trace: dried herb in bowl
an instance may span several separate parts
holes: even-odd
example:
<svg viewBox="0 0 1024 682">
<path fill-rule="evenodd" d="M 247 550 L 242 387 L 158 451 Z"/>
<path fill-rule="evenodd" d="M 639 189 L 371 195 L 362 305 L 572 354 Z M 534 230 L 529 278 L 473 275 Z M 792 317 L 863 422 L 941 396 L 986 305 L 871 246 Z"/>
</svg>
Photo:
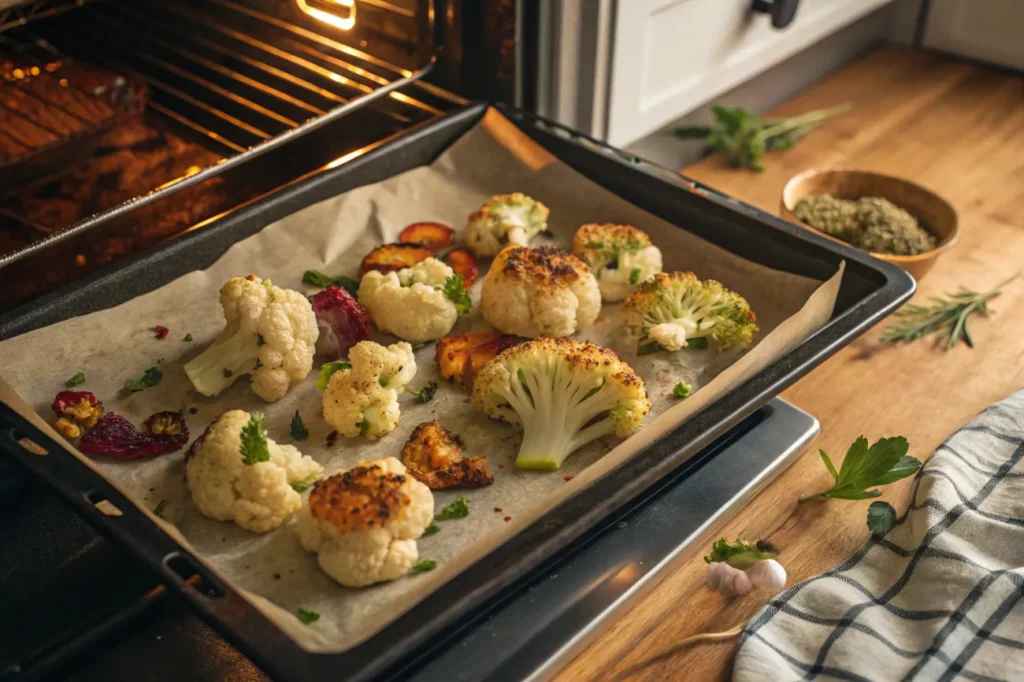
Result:
<svg viewBox="0 0 1024 682">
<path fill-rule="evenodd" d="M 793 214 L 803 222 L 829 235 L 847 242 L 856 247 L 869 252 L 906 256 L 919 254 L 936 248 L 936 238 L 930 233 L 909 213 L 886 199 L 878 197 L 864 197 L 854 200 L 839 199 L 825 194 L 803 197 L 794 208 Z"/>
</svg>

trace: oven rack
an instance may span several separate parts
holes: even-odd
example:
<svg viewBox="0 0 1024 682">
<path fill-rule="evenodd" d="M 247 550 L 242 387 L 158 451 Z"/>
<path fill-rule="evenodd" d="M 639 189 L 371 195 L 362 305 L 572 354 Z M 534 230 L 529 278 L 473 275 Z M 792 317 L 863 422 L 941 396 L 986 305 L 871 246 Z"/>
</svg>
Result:
<svg viewBox="0 0 1024 682">
<path fill-rule="evenodd" d="M 149 110 L 187 130 L 225 158 L 124 203 L 88 217 L 0 257 L 0 268 L 161 199 L 224 173 L 368 105 L 397 122 L 409 126 L 435 117 L 464 99 L 420 80 L 434 68 L 443 39 L 440 6 L 445 0 L 422 0 L 419 16 L 432 40 L 432 53 L 427 63 L 416 70 L 405 69 L 295 21 L 278 16 L 256 3 L 217 0 L 195 3 L 181 1 L 132 3 L 76 0 L 74 12 L 36 10 L 36 19 L 0 33 L 0 49 L 13 50 L 26 59 L 40 64 L 80 56 L 120 71 L 130 71 L 147 81 L 150 91 Z"/>
</svg>

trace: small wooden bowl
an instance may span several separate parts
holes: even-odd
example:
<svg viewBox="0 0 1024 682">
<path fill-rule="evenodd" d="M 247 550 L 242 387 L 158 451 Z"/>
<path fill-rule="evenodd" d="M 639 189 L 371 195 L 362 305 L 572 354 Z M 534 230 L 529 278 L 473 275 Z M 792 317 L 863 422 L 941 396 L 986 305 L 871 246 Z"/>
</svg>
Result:
<svg viewBox="0 0 1024 682">
<path fill-rule="evenodd" d="M 925 229 L 937 238 L 936 248 L 920 254 L 910 256 L 870 253 L 874 257 L 901 266 L 918 280 L 932 267 L 939 256 L 953 247 L 959 236 L 957 213 L 950 204 L 936 194 L 907 180 L 866 171 L 811 169 L 794 176 L 784 187 L 781 200 L 780 215 L 804 228 L 845 244 L 799 220 L 793 213 L 797 203 L 806 196 L 828 194 L 841 199 L 857 199 L 863 197 L 879 197 L 887 199 L 914 216 Z"/>
</svg>

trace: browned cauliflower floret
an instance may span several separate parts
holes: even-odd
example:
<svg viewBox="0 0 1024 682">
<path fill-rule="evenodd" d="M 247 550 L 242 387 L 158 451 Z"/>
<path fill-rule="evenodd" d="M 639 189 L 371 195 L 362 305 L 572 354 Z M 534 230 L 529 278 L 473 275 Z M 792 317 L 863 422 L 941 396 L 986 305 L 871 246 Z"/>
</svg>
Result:
<svg viewBox="0 0 1024 682">
<path fill-rule="evenodd" d="M 600 312 L 601 294 L 594 276 L 587 265 L 577 257 L 550 246 L 536 248 L 516 247 L 505 249 L 494 260 L 483 283 L 481 305 L 483 316 L 489 323 L 504 333 L 532 338 L 540 336 L 563 337 L 594 323 Z"/>
<path fill-rule="evenodd" d="M 440 489 L 459 486 L 479 487 L 491 484 L 493 479 L 484 456 L 479 456 L 463 459 L 461 442 L 457 435 L 453 435 L 436 421 L 419 424 L 402 450 L 402 461 L 411 475 L 433 489 Z"/>
<path fill-rule="evenodd" d="M 478 257 L 490 257 L 495 255 L 505 247 L 518 245 L 525 246 L 535 236 L 546 229 L 549 210 L 544 204 L 520 193 L 504 195 L 496 195 L 487 200 L 480 208 L 469 216 L 466 229 L 466 242 L 469 249 Z"/>
</svg>

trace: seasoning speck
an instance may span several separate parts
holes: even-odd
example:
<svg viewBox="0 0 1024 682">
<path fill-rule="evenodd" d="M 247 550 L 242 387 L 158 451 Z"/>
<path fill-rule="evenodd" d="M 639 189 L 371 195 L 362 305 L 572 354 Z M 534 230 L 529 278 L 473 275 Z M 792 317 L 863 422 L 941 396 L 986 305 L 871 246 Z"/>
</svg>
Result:
<svg viewBox="0 0 1024 682">
<path fill-rule="evenodd" d="M 232 371 L 227 369 L 224 369 L 222 373 L 224 378 L 231 378 L 233 375 Z"/>
<path fill-rule="evenodd" d="M 570 481 L 575 477 L 572 475 L 567 475 L 563 477 L 566 482 Z"/>
<path fill-rule="evenodd" d="M 511 519 L 511 517 L 509 516 L 505 516 L 504 519 L 505 522 L 509 522 Z"/>
<path fill-rule="evenodd" d="M 502 508 L 498 507 L 494 507 L 494 511 L 497 513 L 501 513 L 503 510 Z"/>
<path fill-rule="evenodd" d="M 194 415 L 198 413 L 198 408 L 194 407 L 190 407 L 189 409 L 189 413 Z"/>
</svg>

